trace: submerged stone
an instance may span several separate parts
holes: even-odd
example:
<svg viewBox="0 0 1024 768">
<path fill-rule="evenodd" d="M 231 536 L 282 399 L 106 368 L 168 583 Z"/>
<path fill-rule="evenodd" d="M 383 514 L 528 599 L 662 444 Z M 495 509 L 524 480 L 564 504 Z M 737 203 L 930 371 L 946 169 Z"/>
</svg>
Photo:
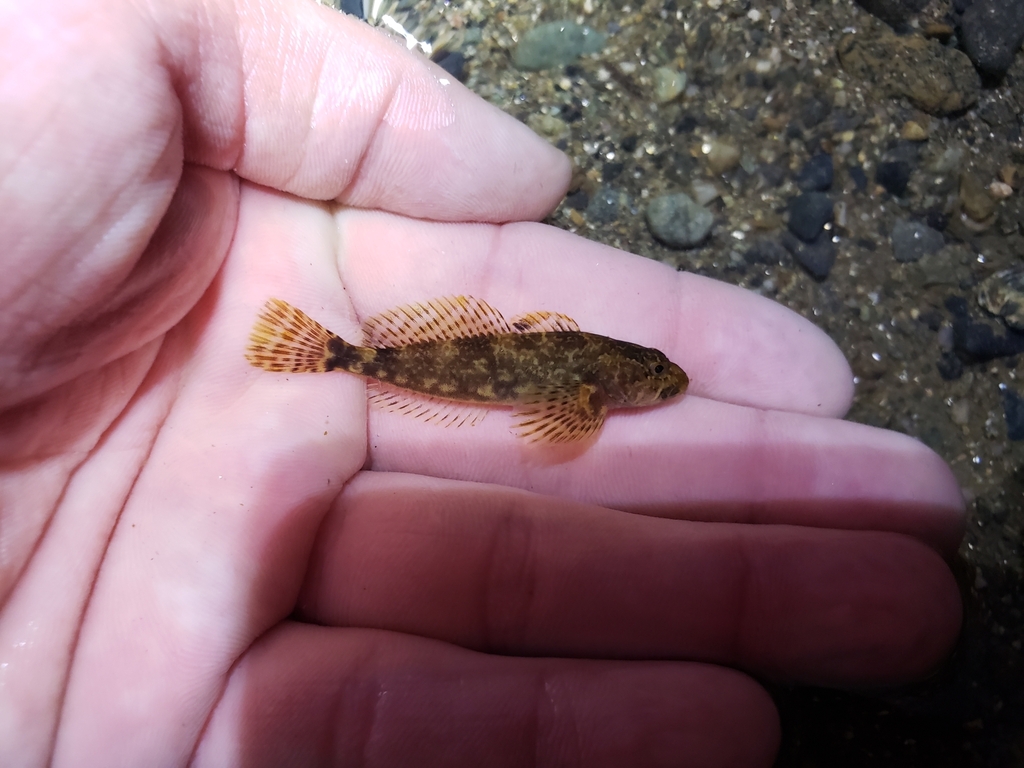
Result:
<svg viewBox="0 0 1024 768">
<path fill-rule="evenodd" d="M 535 71 L 563 66 L 571 63 L 584 54 L 595 53 L 603 49 L 606 41 L 606 36 L 588 27 L 569 21 L 555 21 L 538 26 L 526 32 L 519 41 L 513 56 L 513 61 L 519 69 Z"/>
</svg>

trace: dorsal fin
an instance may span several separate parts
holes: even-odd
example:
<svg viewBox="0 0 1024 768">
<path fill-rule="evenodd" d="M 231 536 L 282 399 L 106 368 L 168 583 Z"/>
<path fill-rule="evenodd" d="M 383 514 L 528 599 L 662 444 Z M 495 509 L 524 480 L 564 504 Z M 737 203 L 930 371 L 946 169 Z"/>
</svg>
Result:
<svg viewBox="0 0 1024 768">
<path fill-rule="evenodd" d="M 364 343 L 374 348 L 404 346 L 416 342 L 453 339 L 512 332 L 508 324 L 500 313 L 483 300 L 465 296 L 438 298 L 423 304 L 411 304 L 391 309 L 367 319 L 363 325 Z"/>
<path fill-rule="evenodd" d="M 577 322 L 567 315 L 545 311 L 539 311 L 524 314 L 514 318 L 508 322 L 513 332 L 520 333 L 549 332 L 580 332 Z"/>
</svg>

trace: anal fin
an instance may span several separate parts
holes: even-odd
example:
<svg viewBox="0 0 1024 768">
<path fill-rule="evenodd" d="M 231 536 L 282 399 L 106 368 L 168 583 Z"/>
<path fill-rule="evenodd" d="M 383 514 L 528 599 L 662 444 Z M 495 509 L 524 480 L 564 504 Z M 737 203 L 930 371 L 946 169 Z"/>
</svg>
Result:
<svg viewBox="0 0 1024 768">
<path fill-rule="evenodd" d="M 396 412 L 446 427 L 473 426 L 480 422 L 487 414 L 488 408 L 424 395 L 373 380 L 368 380 L 367 385 L 368 401 L 375 407 L 391 412 Z"/>
<path fill-rule="evenodd" d="M 548 443 L 574 443 L 586 440 L 598 432 L 604 423 L 608 408 L 602 393 L 592 384 L 579 383 L 568 385 L 540 387 L 527 393 L 514 409 L 518 420 L 514 428 L 517 435 L 531 442 Z"/>
</svg>

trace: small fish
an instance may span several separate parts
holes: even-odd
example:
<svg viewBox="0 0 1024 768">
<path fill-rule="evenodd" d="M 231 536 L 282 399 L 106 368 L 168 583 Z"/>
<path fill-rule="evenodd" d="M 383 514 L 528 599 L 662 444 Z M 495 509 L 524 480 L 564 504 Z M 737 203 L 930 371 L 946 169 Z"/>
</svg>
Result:
<svg viewBox="0 0 1024 768">
<path fill-rule="evenodd" d="M 516 417 L 515 432 L 531 442 L 574 443 L 591 437 L 602 427 L 609 408 L 642 407 L 656 404 L 685 393 L 689 382 L 686 373 L 658 350 L 581 331 L 575 321 L 565 315 L 541 311 L 507 320 L 486 302 L 471 297 L 459 296 L 400 307 L 370 318 L 363 324 L 364 346 L 350 344 L 295 307 L 280 299 L 268 300 L 251 333 L 246 358 L 253 366 L 276 372 L 323 372 L 340 370 L 370 378 L 370 400 L 383 407 L 442 424 L 477 423 L 490 405 L 513 406 Z"/>
</svg>

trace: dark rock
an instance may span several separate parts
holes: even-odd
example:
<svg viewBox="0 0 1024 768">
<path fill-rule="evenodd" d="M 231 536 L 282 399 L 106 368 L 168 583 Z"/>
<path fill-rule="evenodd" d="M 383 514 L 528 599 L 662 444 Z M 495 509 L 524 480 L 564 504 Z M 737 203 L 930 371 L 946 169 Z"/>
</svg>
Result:
<svg viewBox="0 0 1024 768">
<path fill-rule="evenodd" d="M 958 379 L 963 375 L 963 363 L 953 352 L 943 352 L 937 364 L 937 369 L 940 375 L 944 380 L 950 381 Z"/>
<path fill-rule="evenodd" d="M 915 13 L 919 12 L 927 4 L 928 0 L 856 0 L 865 10 L 893 27 L 901 27 Z"/>
<path fill-rule="evenodd" d="M 1007 435 L 1010 441 L 1024 440 L 1024 397 L 1006 385 L 1001 383 L 1000 388 L 1002 396 L 1005 418 L 1007 426 Z"/>
<path fill-rule="evenodd" d="M 821 192 L 807 192 L 792 199 L 789 204 L 789 231 L 806 243 L 813 243 L 822 232 L 825 225 L 833 220 L 833 202 L 829 196 Z"/>
<path fill-rule="evenodd" d="M 995 358 L 1004 357 L 1024 352 L 1024 335 L 1011 333 L 1005 334 L 996 334 L 995 330 L 988 324 L 961 317 L 956 319 L 953 324 L 954 344 L 957 353 L 967 362 L 984 362 Z"/>
<path fill-rule="evenodd" d="M 918 315 L 918 321 L 922 323 L 932 331 L 936 332 L 942 327 L 942 317 L 940 313 L 934 310 L 926 310 Z"/>
<path fill-rule="evenodd" d="M 620 162 L 607 162 L 602 167 L 602 181 L 607 182 L 611 181 L 618 177 L 622 172 L 624 168 L 624 163 Z"/>
<path fill-rule="evenodd" d="M 787 262 L 789 253 L 785 247 L 774 239 L 762 238 L 751 243 L 743 255 L 748 264 L 778 265 Z"/>
<path fill-rule="evenodd" d="M 864 191 L 866 188 L 868 183 L 868 179 L 867 175 L 861 166 L 850 166 L 848 169 L 848 173 L 858 191 Z"/>
<path fill-rule="evenodd" d="M 365 20 L 362 0 L 341 0 L 339 10 L 345 13 L 356 17 Z"/>
<path fill-rule="evenodd" d="M 601 187 L 591 200 L 586 209 L 585 215 L 591 222 L 606 224 L 614 221 L 619 217 L 621 192 L 615 188 L 607 187 Z"/>
<path fill-rule="evenodd" d="M 910 221 L 901 219 L 895 223 L 891 237 L 893 252 L 895 259 L 902 263 L 914 262 L 919 260 L 925 255 L 937 252 L 945 245 L 945 239 L 941 233 L 920 222 Z"/>
<path fill-rule="evenodd" d="M 801 242 L 798 238 L 787 232 L 782 235 L 781 239 L 782 243 L 795 259 L 812 277 L 820 282 L 826 279 L 835 262 L 836 256 L 836 248 L 828 234 L 824 233 L 812 243 Z"/>
<path fill-rule="evenodd" d="M 944 301 L 945 308 L 955 317 L 967 318 L 968 314 L 968 304 L 967 299 L 961 296 L 950 295 Z"/>
<path fill-rule="evenodd" d="M 901 196 L 906 191 L 912 171 L 912 167 L 908 162 L 901 160 L 889 161 L 879 163 L 876 169 L 875 180 L 892 195 Z"/>
<path fill-rule="evenodd" d="M 694 115 L 688 114 L 684 114 L 676 123 L 674 127 L 676 134 L 691 133 L 699 126 L 699 121 Z"/>
<path fill-rule="evenodd" d="M 980 72 L 995 80 L 1001 80 L 1009 69 L 1024 40 L 1024 4 L 1019 0 L 976 0 L 964 10 L 956 18 L 959 35 L 965 52 Z"/>
<path fill-rule="evenodd" d="M 800 113 L 801 121 L 805 128 L 809 129 L 821 123 L 828 115 L 831 108 L 830 104 L 822 99 L 813 96 L 803 103 Z"/>
<path fill-rule="evenodd" d="M 941 232 L 945 231 L 949 223 L 949 218 L 942 210 L 932 209 L 925 214 L 925 223 L 934 230 Z"/>
<path fill-rule="evenodd" d="M 821 153 L 809 159 L 804 165 L 796 176 L 796 182 L 801 191 L 826 191 L 831 188 L 834 177 L 833 159 L 829 154 Z"/>
<path fill-rule="evenodd" d="M 579 211 L 585 210 L 589 203 L 589 197 L 583 189 L 578 189 L 568 194 L 565 199 L 565 204 L 568 208 Z"/>
<path fill-rule="evenodd" d="M 786 170 L 778 164 L 766 164 L 759 166 L 757 172 L 764 180 L 766 186 L 773 188 L 782 184 L 786 176 Z"/>
<path fill-rule="evenodd" d="M 625 152 L 630 153 L 634 152 L 638 144 L 639 138 L 637 135 L 630 135 L 623 139 L 620 144 L 620 148 Z"/>
<path fill-rule="evenodd" d="M 457 51 L 449 51 L 441 49 L 431 59 L 453 77 L 461 82 L 465 80 L 466 76 L 465 65 L 467 61 L 465 55 Z"/>
</svg>

